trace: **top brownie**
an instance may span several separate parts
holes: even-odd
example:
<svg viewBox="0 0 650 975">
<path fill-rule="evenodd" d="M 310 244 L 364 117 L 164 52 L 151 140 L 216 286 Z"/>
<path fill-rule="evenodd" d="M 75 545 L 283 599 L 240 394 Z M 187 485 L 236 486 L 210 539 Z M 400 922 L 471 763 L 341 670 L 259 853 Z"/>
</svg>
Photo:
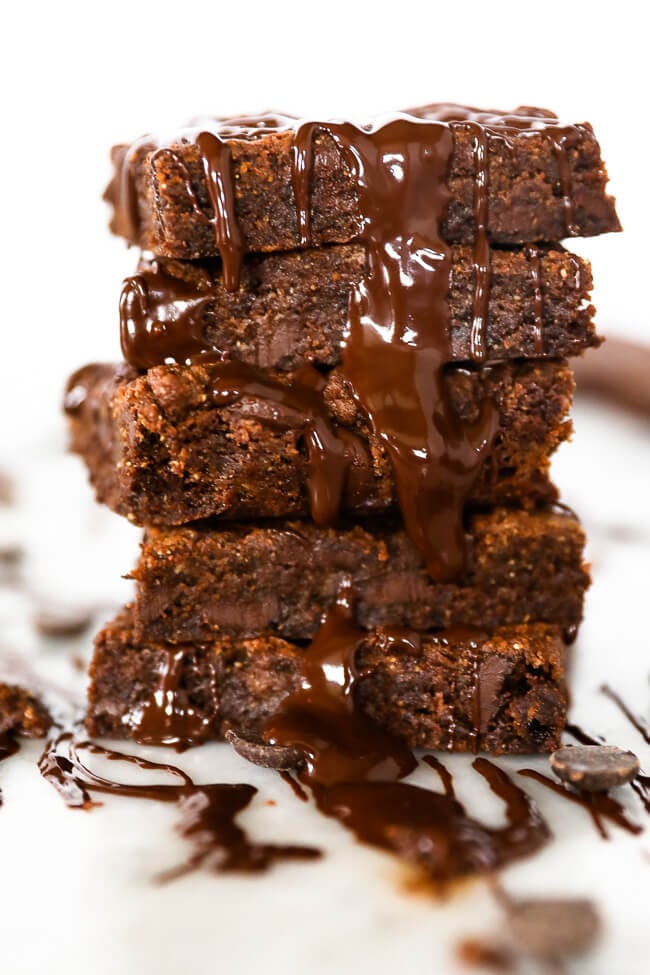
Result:
<svg viewBox="0 0 650 975">
<path fill-rule="evenodd" d="M 311 244 L 344 243 L 358 238 L 362 222 L 356 168 L 333 134 L 337 123 L 303 123 L 283 115 L 226 120 L 206 119 L 165 139 L 146 135 L 129 146 L 116 146 L 112 154 L 115 172 L 104 197 L 115 207 L 110 228 L 130 242 L 163 257 L 192 259 L 219 255 L 214 225 L 223 215 L 216 214 L 205 169 L 218 169 L 227 219 L 235 220 L 243 252 L 285 250 Z M 606 194 L 607 174 L 590 124 L 564 124 L 546 110 L 525 107 L 506 112 L 485 112 L 454 105 L 433 105 L 411 111 L 406 117 L 444 123 L 452 129 L 453 143 L 447 174 L 449 201 L 440 231 L 447 243 L 470 243 L 476 239 L 478 184 L 486 181 L 487 237 L 496 244 L 557 240 L 569 236 L 591 236 L 620 229 L 613 199 Z M 210 160 L 205 151 L 205 132 L 212 136 Z"/>
</svg>

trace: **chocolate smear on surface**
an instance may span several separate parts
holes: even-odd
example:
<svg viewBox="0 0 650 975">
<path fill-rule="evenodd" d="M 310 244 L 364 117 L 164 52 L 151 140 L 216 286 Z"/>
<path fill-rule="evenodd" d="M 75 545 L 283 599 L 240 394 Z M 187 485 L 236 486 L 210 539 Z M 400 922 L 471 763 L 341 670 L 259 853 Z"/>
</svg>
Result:
<svg viewBox="0 0 650 975">
<path fill-rule="evenodd" d="M 516 971 L 516 960 L 509 948 L 496 941 L 489 941 L 485 939 L 471 937 L 473 938 L 465 938 L 456 945 L 456 956 L 464 967 L 473 967 L 487 969 L 494 972 L 509 973 Z"/>
<path fill-rule="evenodd" d="M 603 839 L 610 839 L 604 821 L 608 820 L 628 832 L 635 835 L 639 834 L 643 831 L 643 827 L 629 819 L 625 807 L 618 801 L 605 792 L 587 793 L 581 793 L 564 784 L 555 781 L 542 773 L 532 769 L 521 769 L 518 774 L 532 779 L 570 802 L 580 806 L 588 812 L 597 830 Z"/>
<path fill-rule="evenodd" d="M 83 634 L 91 625 L 93 618 L 93 613 L 89 609 L 60 606 L 44 606 L 38 609 L 34 617 L 34 625 L 38 633 L 45 637 L 57 639 L 71 638 Z"/>
<path fill-rule="evenodd" d="M 401 781 L 418 766 L 411 750 L 355 707 L 355 694 L 360 674 L 354 660 L 365 635 L 351 622 L 350 592 L 344 587 L 334 608 L 325 617 L 320 631 L 302 655 L 300 687 L 285 698 L 265 725 L 263 736 L 271 745 L 300 749 L 305 760 L 297 775 L 299 782 L 309 790 L 321 812 L 338 820 L 363 842 L 395 854 L 421 868 L 432 882 L 443 886 L 462 875 L 489 872 L 538 850 L 551 837 L 547 826 L 529 797 L 499 768 L 481 757 L 472 765 L 505 804 L 506 825 L 496 830 L 469 816 L 462 804 L 454 797 L 452 779 L 440 761 L 429 755 L 429 763 L 442 779 L 444 793 L 433 792 Z M 406 641 L 413 653 L 412 641 Z"/>
<path fill-rule="evenodd" d="M 146 760 L 139 757 L 109 750 L 89 741 L 78 741 L 67 731 L 49 742 L 38 765 L 41 773 L 59 793 L 70 808 L 89 809 L 97 805 L 93 798 L 96 793 L 145 799 L 176 804 L 181 815 L 177 830 L 191 844 L 192 852 L 184 863 L 159 875 L 160 881 L 169 881 L 205 866 L 217 871 L 263 872 L 278 861 L 317 858 L 321 852 L 311 848 L 289 845 L 259 844 L 251 841 L 235 820 L 238 814 L 247 807 L 257 792 L 255 787 L 245 784 L 195 784 L 190 776 L 175 766 Z M 133 764 L 142 769 L 158 771 L 181 780 L 179 784 L 125 784 L 100 776 L 89 768 L 81 756 L 85 751 L 112 761 Z"/>
<path fill-rule="evenodd" d="M 566 746 L 555 751 L 550 757 L 551 768 L 557 777 L 582 792 L 602 792 L 627 784 L 639 773 L 640 765 L 637 756 L 616 746 L 582 744 L 575 746 Z"/>
</svg>

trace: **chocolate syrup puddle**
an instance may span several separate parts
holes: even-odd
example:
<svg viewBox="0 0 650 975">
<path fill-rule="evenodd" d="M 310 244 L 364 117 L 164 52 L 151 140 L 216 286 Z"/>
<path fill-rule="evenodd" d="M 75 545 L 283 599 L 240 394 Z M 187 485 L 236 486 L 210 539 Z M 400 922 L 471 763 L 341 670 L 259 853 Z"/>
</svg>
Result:
<svg viewBox="0 0 650 975">
<path fill-rule="evenodd" d="M 0 762 L 13 756 L 19 751 L 19 743 L 12 733 L 7 732 L 7 733 L 0 734 Z M 0 808 L 3 804 L 3 796 L 1 788 L 0 791 Z"/>
<path fill-rule="evenodd" d="M 426 758 L 439 775 L 445 792 L 437 793 L 401 781 L 418 765 L 409 748 L 355 708 L 356 681 L 364 675 L 356 669 L 355 656 L 365 636 L 351 621 L 350 592 L 345 588 L 303 657 L 301 686 L 284 700 L 265 726 L 264 737 L 271 744 L 300 748 L 305 758 L 297 778 L 311 793 L 320 811 L 340 822 L 360 840 L 417 864 L 433 882 L 443 885 L 464 874 L 488 872 L 539 849 L 550 837 L 548 827 L 527 795 L 513 783 L 506 774 L 484 758 L 477 758 L 472 765 L 505 804 L 507 825 L 495 830 L 470 817 L 461 803 L 455 798 L 450 774 L 433 755 Z M 408 651 L 413 652 L 413 642 L 407 638 L 403 642 Z"/>
<path fill-rule="evenodd" d="M 607 793 L 581 793 L 568 786 L 564 785 L 533 769 L 524 769 L 519 771 L 519 775 L 531 778 L 567 800 L 584 808 L 589 814 L 597 830 L 603 839 L 610 839 L 603 820 L 608 820 L 631 834 L 637 835 L 643 831 L 643 827 L 628 819 L 625 808 Z"/>
<path fill-rule="evenodd" d="M 245 784 L 216 784 L 196 785 L 189 776 L 176 766 L 148 761 L 138 757 L 113 751 L 87 741 L 78 741 L 67 731 L 49 742 L 39 762 L 40 772 L 59 793 L 70 808 L 90 809 L 98 804 L 91 797 L 96 793 L 175 803 L 182 817 L 176 829 L 191 845 L 192 851 L 186 862 L 161 874 L 158 879 L 163 882 L 174 879 L 205 866 L 220 872 L 263 872 L 279 861 L 318 858 L 321 852 L 311 848 L 289 845 L 260 844 L 252 842 L 235 821 L 238 814 L 247 807 L 257 792 L 255 787 Z M 81 757 L 82 752 L 100 755 L 113 761 L 133 764 L 140 768 L 170 774 L 181 780 L 179 784 L 131 785 L 114 781 L 98 775 L 88 768 Z"/>
<path fill-rule="evenodd" d="M 301 231 L 308 234 L 310 164 L 310 146 L 317 131 L 327 131 L 356 172 L 358 198 L 362 221 L 360 236 L 367 250 L 367 272 L 350 297 L 348 325 L 343 351 L 343 368 L 352 385 L 355 398 L 368 415 L 391 460 L 400 506 L 408 533 L 425 558 L 431 576 L 438 581 L 452 580 L 462 572 L 465 560 L 462 518 L 464 503 L 491 448 L 498 426 L 498 413 L 491 403 L 483 403 L 478 419 L 468 424 L 457 417 L 444 381 L 444 366 L 452 360 L 448 298 L 451 266 L 450 249 L 439 233 L 450 196 L 445 178 L 453 148 L 453 132 L 446 123 L 399 117 L 364 129 L 350 123 L 305 123 L 297 128 L 294 179 Z M 484 194 L 479 190 L 477 211 L 481 220 L 485 220 Z"/>
</svg>

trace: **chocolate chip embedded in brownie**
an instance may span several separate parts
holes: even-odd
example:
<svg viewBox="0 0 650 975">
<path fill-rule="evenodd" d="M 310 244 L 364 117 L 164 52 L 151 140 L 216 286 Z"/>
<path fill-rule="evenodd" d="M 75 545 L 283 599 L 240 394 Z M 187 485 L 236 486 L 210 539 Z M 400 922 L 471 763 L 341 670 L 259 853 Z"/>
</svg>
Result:
<svg viewBox="0 0 650 975">
<path fill-rule="evenodd" d="M 72 449 L 84 458 L 99 501 L 138 524 L 173 525 L 213 516 L 235 519 L 308 515 L 309 460 L 305 444 L 305 415 L 250 395 L 224 405 L 218 403 L 219 365 L 200 361 L 193 366 L 161 365 L 140 376 L 132 369 L 107 365 L 90 365 L 70 378 L 65 402 L 70 425 Z M 556 499 L 557 493 L 548 476 L 549 456 L 572 432 L 568 417 L 573 389 L 572 372 L 563 361 L 524 362 L 491 365 L 478 370 L 450 366 L 446 380 L 455 410 L 463 420 L 473 420 L 486 398 L 497 404 L 500 425 L 491 457 L 484 466 L 469 499 L 474 504 L 531 503 Z M 397 502 L 391 466 L 383 447 L 355 402 L 348 381 L 336 370 L 329 375 L 321 396 L 334 429 L 347 435 L 350 464 L 342 508 L 359 515 L 391 509 Z M 293 374 L 275 374 L 276 381 L 289 384 Z"/>
<path fill-rule="evenodd" d="M 203 523 L 173 528 L 148 528 L 143 542 L 141 556 L 133 575 L 138 584 L 132 618 L 137 641 L 188 642 L 216 639 L 224 635 L 252 638 L 269 633 L 294 641 L 313 638 L 324 613 L 334 605 L 341 585 L 348 579 L 355 594 L 355 620 L 360 627 L 401 626 L 424 630 L 458 624 L 491 627 L 532 620 L 570 626 L 581 620 L 583 596 L 590 579 L 582 561 L 584 534 L 575 516 L 556 510 L 526 511 L 498 509 L 468 518 L 466 538 L 467 569 L 462 578 L 451 584 L 433 583 L 422 558 L 396 518 L 385 517 L 335 529 L 318 527 L 306 520 L 232 525 Z"/>
<path fill-rule="evenodd" d="M 369 632 L 357 652 L 357 667 L 362 671 L 357 698 L 360 707 L 411 746 L 466 751 L 479 747 L 494 754 L 554 751 L 559 743 L 568 704 L 566 685 L 567 651 L 558 626 L 532 624 L 497 629 L 478 637 L 457 632 L 423 634 L 417 654 L 398 652 L 382 628 Z M 204 738 L 220 738 L 229 727 L 248 739 L 258 736 L 263 722 L 273 714 L 282 698 L 298 685 L 301 648 L 274 636 L 245 640 L 223 637 L 212 642 L 179 646 L 135 641 L 129 611 L 124 612 L 97 635 L 92 669 L 86 725 L 90 734 L 120 737 L 136 736 L 143 709 L 149 707 L 171 654 L 177 678 L 172 695 L 174 712 L 192 712 L 194 725 L 201 726 Z M 167 730 L 174 730 L 173 714 Z"/>
</svg>

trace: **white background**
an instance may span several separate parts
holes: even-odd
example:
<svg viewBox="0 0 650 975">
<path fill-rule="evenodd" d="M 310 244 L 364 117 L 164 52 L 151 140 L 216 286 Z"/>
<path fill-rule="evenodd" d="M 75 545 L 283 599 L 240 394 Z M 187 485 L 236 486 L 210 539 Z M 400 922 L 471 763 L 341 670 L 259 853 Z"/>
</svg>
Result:
<svg viewBox="0 0 650 975">
<path fill-rule="evenodd" d="M 255 112 L 270 108 L 315 117 L 354 116 L 443 99 L 500 108 L 539 103 L 568 120 L 593 122 L 603 148 L 626 233 L 574 245 L 593 259 L 601 331 L 647 338 L 648 206 L 647 36 L 634 3 L 557 3 L 343 3 L 123 3 L 14 3 L 4 6 L 0 42 L 0 244 L 2 340 L 0 359 L 0 463 L 22 475 L 20 523 L 0 527 L 30 538 L 30 583 L 51 598 L 125 600 L 128 589 L 118 576 L 132 564 L 137 537 L 124 522 L 92 505 L 80 465 L 62 459 L 61 393 L 68 372 L 87 361 L 119 356 L 117 302 L 122 276 L 132 272 L 137 257 L 109 234 L 101 193 L 109 175 L 108 148 L 150 130 L 173 128 L 195 115 Z M 402 895 L 394 863 L 356 845 L 335 825 L 295 802 L 274 776 L 244 767 L 224 746 L 214 745 L 184 758 L 199 779 L 251 779 L 279 803 L 274 811 L 259 802 L 247 821 L 262 834 L 322 844 L 329 852 L 321 867 L 287 867 L 258 882 L 205 875 L 159 891 L 150 884 L 151 875 L 182 852 L 170 840 L 173 817 L 157 807 L 115 802 L 87 817 L 68 812 L 34 770 L 35 746 L 0 770 L 7 803 L 0 813 L 0 969 L 8 975 L 81 975 L 176 975 L 180 970 L 208 972 L 419 973 L 452 971 L 451 953 L 456 935 L 488 933 L 498 916 L 482 885 L 475 885 L 443 907 Z M 648 713 L 648 629 L 646 613 L 650 526 L 647 425 L 591 407 L 578 410 L 576 443 L 561 451 L 555 472 L 568 502 L 579 509 L 590 536 L 595 579 L 577 652 L 574 717 L 640 753 L 648 766 L 650 752 L 596 691 L 604 678 L 616 683 L 639 712 Z M 599 955 L 574 969 L 586 975 L 645 975 L 648 969 L 647 895 L 649 876 L 647 835 L 634 842 L 620 834 L 608 845 L 594 837 L 584 814 L 531 787 L 557 837 L 545 854 L 507 874 L 510 890 L 594 895 L 606 919 L 606 935 Z M 0 646 L 43 659 L 62 683 L 72 679 L 68 650 L 41 646 L 29 628 L 30 600 L 0 593 Z M 466 761 L 451 760 L 463 795 L 476 802 Z M 74 650 L 88 654 L 89 640 Z"/>
</svg>

